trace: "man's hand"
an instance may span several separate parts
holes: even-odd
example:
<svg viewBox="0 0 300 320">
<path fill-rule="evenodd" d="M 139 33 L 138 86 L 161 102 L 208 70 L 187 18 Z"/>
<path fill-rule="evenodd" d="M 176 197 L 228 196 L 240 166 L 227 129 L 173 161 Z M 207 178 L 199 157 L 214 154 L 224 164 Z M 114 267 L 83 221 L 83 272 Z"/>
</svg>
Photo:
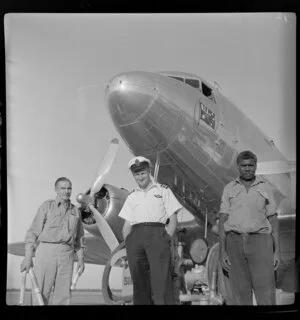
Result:
<svg viewBox="0 0 300 320">
<path fill-rule="evenodd" d="M 277 269 L 280 263 L 280 259 L 279 252 L 276 252 L 275 250 L 273 258 L 274 264 L 274 270 L 278 270 Z"/>
<path fill-rule="evenodd" d="M 25 257 L 22 262 L 20 267 L 20 271 L 22 272 L 26 270 L 27 274 L 28 273 L 30 268 L 33 267 L 33 261 L 32 257 Z"/>
<path fill-rule="evenodd" d="M 181 212 L 182 209 L 177 210 L 170 218 L 169 216 L 169 222 L 166 226 L 166 231 L 171 238 L 173 238 L 176 231 L 177 226 L 178 222 L 177 217 L 178 212 Z"/>
<path fill-rule="evenodd" d="M 228 273 L 230 269 L 231 264 L 230 261 L 230 260 L 225 250 L 221 250 L 223 251 L 220 251 L 220 258 L 221 264 L 224 270 L 225 269 Z"/>
<path fill-rule="evenodd" d="M 77 266 L 77 272 L 79 272 L 79 276 L 84 272 L 85 266 L 84 261 L 80 259 L 79 261 L 78 259 Z"/>
</svg>

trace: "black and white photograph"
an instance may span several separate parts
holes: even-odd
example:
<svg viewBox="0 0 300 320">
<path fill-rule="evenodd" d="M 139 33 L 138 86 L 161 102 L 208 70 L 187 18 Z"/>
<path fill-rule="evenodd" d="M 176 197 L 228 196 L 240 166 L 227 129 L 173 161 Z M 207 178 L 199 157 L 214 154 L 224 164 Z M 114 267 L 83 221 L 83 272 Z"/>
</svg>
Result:
<svg viewBox="0 0 300 320">
<path fill-rule="evenodd" d="M 6 305 L 167 305 L 216 306 L 249 305 L 255 307 L 263 305 L 292 306 L 299 291 L 299 259 L 296 255 L 296 15 L 292 12 L 212 13 L 12 13 L 4 15 L 6 110 L 7 198 L 7 256 Z"/>
</svg>

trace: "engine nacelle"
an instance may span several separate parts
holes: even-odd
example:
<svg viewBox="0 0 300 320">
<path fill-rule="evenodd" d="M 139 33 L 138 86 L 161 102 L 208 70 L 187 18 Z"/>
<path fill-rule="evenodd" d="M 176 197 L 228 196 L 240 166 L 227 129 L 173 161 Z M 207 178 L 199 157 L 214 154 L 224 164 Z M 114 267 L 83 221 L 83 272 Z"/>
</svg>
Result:
<svg viewBox="0 0 300 320">
<path fill-rule="evenodd" d="M 104 184 L 100 191 L 94 195 L 94 205 L 97 209 L 103 216 L 111 228 L 119 242 L 123 242 L 122 229 L 125 220 L 118 217 L 118 215 L 129 193 L 127 190 L 118 188 L 108 184 Z M 79 208 L 81 214 L 84 227 L 87 231 L 95 236 L 102 237 L 93 217 L 93 215 L 89 209 L 88 209 L 82 204 Z M 89 194 L 89 190 L 86 194 Z"/>
</svg>

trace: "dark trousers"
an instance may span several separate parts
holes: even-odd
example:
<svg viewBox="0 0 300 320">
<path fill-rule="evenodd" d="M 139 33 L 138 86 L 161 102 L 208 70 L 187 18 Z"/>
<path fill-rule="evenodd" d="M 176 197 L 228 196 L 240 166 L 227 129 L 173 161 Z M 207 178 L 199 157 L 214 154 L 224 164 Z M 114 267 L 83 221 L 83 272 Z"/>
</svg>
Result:
<svg viewBox="0 0 300 320">
<path fill-rule="evenodd" d="M 275 278 L 273 266 L 273 237 L 269 234 L 252 234 L 240 235 L 232 232 L 228 232 L 226 238 L 226 250 L 230 260 L 231 264 L 229 273 L 229 277 L 234 291 L 235 300 L 235 304 L 242 305 L 253 305 L 252 294 L 252 288 L 258 305 L 275 305 L 276 303 Z"/>
<path fill-rule="evenodd" d="M 171 273 L 172 275 L 171 254 L 171 238 L 166 231 L 164 225 L 144 225 L 140 224 L 133 226 L 132 230 L 125 240 L 128 262 L 133 284 L 133 303 L 136 305 L 148 305 L 153 304 L 157 305 L 170 304 L 175 304 Z"/>
</svg>

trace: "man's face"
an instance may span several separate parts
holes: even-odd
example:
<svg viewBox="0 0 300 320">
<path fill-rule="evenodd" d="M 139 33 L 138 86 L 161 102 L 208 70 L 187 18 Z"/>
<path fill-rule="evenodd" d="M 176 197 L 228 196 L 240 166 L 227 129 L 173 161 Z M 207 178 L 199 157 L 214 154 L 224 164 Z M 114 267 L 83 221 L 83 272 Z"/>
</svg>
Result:
<svg viewBox="0 0 300 320">
<path fill-rule="evenodd" d="M 247 181 L 249 180 L 253 180 L 255 176 L 256 168 L 257 167 L 256 164 L 255 160 L 251 159 L 244 159 L 239 162 L 238 167 L 241 180 L 242 179 Z"/>
<path fill-rule="evenodd" d="M 144 169 L 144 170 L 134 173 L 133 172 L 133 176 L 136 182 L 140 188 L 145 189 L 149 185 L 150 181 L 150 170 L 148 169 Z"/>
<path fill-rule="evenodd" d="M 55 189 L 56 192 L 58 196 L 62 201 L 66 201 L 70 199 L 71 194 L 72 190 L 72 186 L 70 182 L 68 181 L 59 181 Z"/>
</svg>

